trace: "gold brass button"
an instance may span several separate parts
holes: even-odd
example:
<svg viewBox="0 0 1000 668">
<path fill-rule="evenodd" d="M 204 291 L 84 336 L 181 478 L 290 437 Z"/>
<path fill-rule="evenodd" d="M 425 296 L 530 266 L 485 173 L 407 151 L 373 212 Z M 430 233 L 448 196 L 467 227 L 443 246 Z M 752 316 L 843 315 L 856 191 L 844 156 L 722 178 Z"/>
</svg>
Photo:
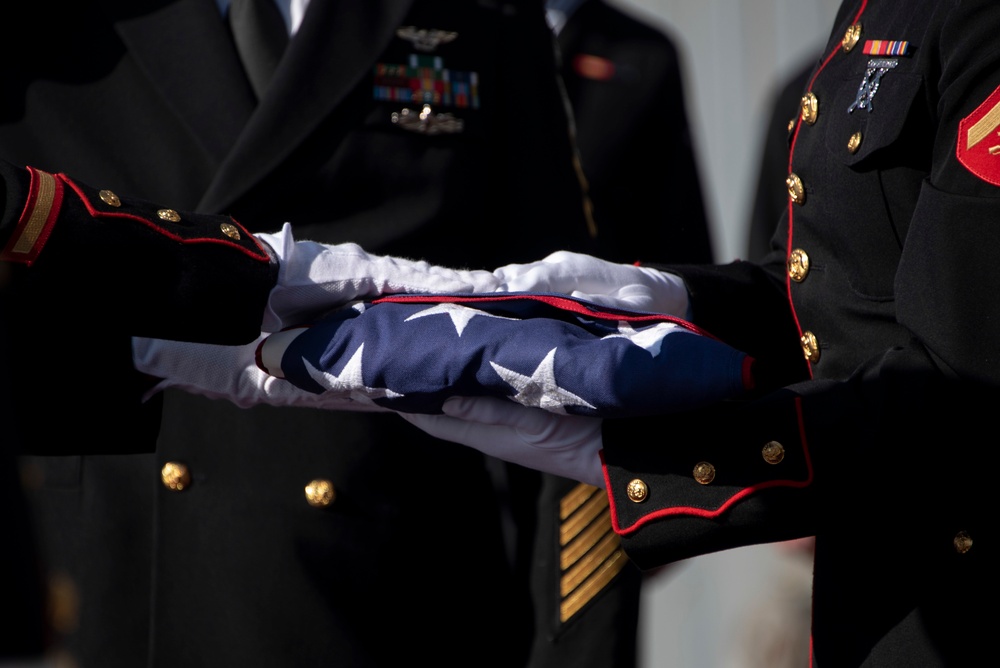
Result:
<svg viewBox="0 0 1000 668">
<path fill-rule="evenodd" d="M 800 340 L 805 359 L 811 363 L 817 363 L 821 355 L 817 339 L 813 333 L 809 331 L 803 333 Z"/>
<path fill-rule="evenodd" d="M 318 508 L 324 508 L 332 504 L 335 499 L 335 492 L 333 484 L 329 480 L 323 479 L 315 479 L 306 485 L 304 489 L 306 499 L 309 505 Z"/>
<path fill-rule="evenodd" d="M 628 484 L 626 490 L 627 495 L 630 500 L 635 503 L 643 503 L 648 497 L 648 488 L 645 482 L 639 479 L 633 479 Z"/>
<path fill-rule="evenodd" d="M 63 572 L 55 572 L 49 577 L 47 589 L 48 619 L 54 630 L 60 633 L 70 633 L 76 630 L 79 624 L 80 596 L 77 585 L 69 575 Z"/>
<path fill-rule="evenodd" d="M 855 132 L 849 138 L 847 146 L 849 153 L 854 154 L 858 151 L 862 141 L 862 132 Z"/>
<path fill-rule="evenodd" d="M 157 211 L 158 217 L 166 221 L 175 223 L 180 222 L 181 218 L 179 214 L 175 211 L 171 209 L 161 209 Z"/>
<path fill-rule="evenodd" d="M 788 133 L 790 133 L 794 130 L 795 124 L 795 119 L 793 118 L 794 119 L 790 119 L 788 123 L 787 128 Z"/>
<path fill-rule="evenodd" d="M 800 205 L 804 203 L 805 199 L 805 192 L 803 183 L 799 176 L 794 173 L 790 173 L 786 179 L 786 184 L 789 196 L 792 202 Z"/>
<path fill-rule="evenodd" d="M 818 118 L 818 99 L 815 94 L 809 91 L 801 98 L 800 116 L 803 122 L 809 125 L 814 125 Z"/>
<path fill-rule="evenodd" d="M 161 478 L 163 485 L 171 491 L 180 492 L 187 488 L 191 483 L 191 477 L 187 466 L 178 462 L 168 462 L 161 468 Z"/>
<path fill-rule="evenodd" d="M 694 466 L 693 476 L 696 481 L 702 485 L 706 485 L 710 483 L 714 480 L 716 473 L 715 467 L 711 464 L 707 462 L 700 462 Z"/>
<path fill-rule="evenodd" d="M 99 190 L 99 198 L 106 204 L 113 207 L 120 207 L 121 202 L 118 196 L 113 192 L 109 190 Z"/>
<path fill-rule="evenodd" d="M 229 223 L 223 223 L 220 227 L 221 232 L 228 237 L 238 241 L 241 237 L 240 232 L 236 226 Z"/>
<path fill-rule="evenodd" d="M 776 441 L 770 441 L 763 446 L 762 451 L 763 459 L 769 464 L 778 464 L 784 459 L 785 450 L 782 444 Z"/>
<path fill-rule="evenodd" d="M 956 535 L 953 542 L 956 551 L 960 554 L 965 554 L 970 550 L 973 544 L 973 541 L 970 535 L 965 531 L 959 531 Z"/>
<path fill-rule="evenodd" d="M 859 23 L 855 23 L 848 27 L 842 40 L 841 46 L 845 52 L 850 52 L 858 42 L 862 33 L 862 25 Z"/>
<path fill-rule="evenodd" d="M 801 282 L 805 279 L 809 272 L 810 266 L 810 260 L 808 255 L 803 249 L 792 249 L 786 264 L 789 277 L 796 282 Z"/>
</svg>

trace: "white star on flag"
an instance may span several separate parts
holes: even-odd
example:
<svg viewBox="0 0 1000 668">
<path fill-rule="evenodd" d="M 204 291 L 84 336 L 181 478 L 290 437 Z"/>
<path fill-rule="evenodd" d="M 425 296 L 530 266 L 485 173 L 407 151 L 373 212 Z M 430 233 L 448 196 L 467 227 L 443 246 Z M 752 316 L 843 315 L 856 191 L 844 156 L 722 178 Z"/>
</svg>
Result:
<svg viewBox="0 0 1000 668">
<path fill-rule="evenodd" d="M 404 322 L 407 322 L 430 315 L 443 314 L 449 315 L 453 323 L 459 336 L 461 336 L 465 328 L 471 319 L 477 316 L 496 318 L 508 320 L 512 319 L 487 313 L 474 309 L 451 303 L 441 303 L 414 314 L 405 319 Z"/>
<path fill-rule="evenodd" d="M 255 351 L 262 370 L 321 397 L 348 400 L 359 410 L 374 408 L 429 414 L 441 413 L 445 401 L 454 396 L 494 396 L 555 413 L 604 417 L 655 415 L 700 407 L 722 399 L 738 397 L 752 387 L 752 357 L 704 333 L 688 322 L 669 316 L 615 309 L 606 312 L 601 306 L 553 294 L 513 293 L 494 295 L 401 295 L 380 297 L 372 302 L 334 311 L 308 325 L 270 334 Z"/>
<path fill-rule="evenodd" d="M 302 358 L 306 369 L 312 379 L 330 391 L 344 393 L 352 399 L 361 403 L 374 405 L 373 399 L 380 398 L 398 398 L 404 396 L 386 388 L 369 388 L 364 383 L 362 373 L 362 356 L 364 344 L 362 343 L 346 364 L 339 375 L 316 369 L 307 359 Z"/>
<path fill-rule="evenodd" d="M 618 326 L 618 334 L 613 334 L 603 337 L 602 340 L 621 338 L 627 339 L 636 345 L 650 352 L 652 357 L 657 357 L 660 353 L 663 339 L 669 334 L 684 329 L 672 323 L 661 323 L 643 329 L 639 331 L 635 330 L 630 323 L 622 321 Z"/>
<path fill-rule="evenodd" d="M 554 376 L 554 356 L 557 348 L 553 348 L 546 355 L 530 377 L 501 366 L 491 361 L 491 365 L 501 378 L 519 391 L 511 399 L 526 406 L 542 408 L 554 412 L 566 414 L 565 407 L 569 405 L 581 406 L 594 409 L 594 407 L 580 397 L 558 386 Z"/>
</svg>

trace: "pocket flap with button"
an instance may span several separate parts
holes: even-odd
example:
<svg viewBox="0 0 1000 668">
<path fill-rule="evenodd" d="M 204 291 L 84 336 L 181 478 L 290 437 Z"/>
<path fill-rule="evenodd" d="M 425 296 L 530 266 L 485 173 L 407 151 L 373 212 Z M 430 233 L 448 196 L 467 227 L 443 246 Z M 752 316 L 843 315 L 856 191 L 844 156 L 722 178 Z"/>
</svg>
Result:
<svg viewBox="0 0 1000 668">
<path fill-rule="evenodd" d="M 843 80 L 830 102 L 823 101 L 829 121 L 825 137 L 828 150 L 841 162 L 849 166 L 858 165 L 893 145 L 901 136 L 923 82 L 921 75 L 900 71 L 901 65 L 885 71 L 877 83 L 874 94 L 867 92 L 867 105 L 859 105 L 852 109 L 863 85 L 870 80 L 862 70 L 849 80 Z"/>
</svg>

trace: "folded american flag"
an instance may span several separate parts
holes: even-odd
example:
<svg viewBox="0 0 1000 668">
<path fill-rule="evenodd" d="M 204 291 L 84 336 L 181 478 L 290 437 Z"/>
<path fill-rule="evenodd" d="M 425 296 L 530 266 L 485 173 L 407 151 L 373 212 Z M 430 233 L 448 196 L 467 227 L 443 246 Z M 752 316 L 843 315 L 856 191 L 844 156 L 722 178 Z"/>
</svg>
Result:
<svg viewBox="0 0 1000 668">
<path fill-rule="evenodd" d="M 508 293 L 488 295 L 400 295 L 352 304 L 309 325 L 269 335 L 257 348 L 257 365 L 271 376 L 283 377 L 300 388 L 403 412 L 440 414 L 443 401 L 452 396 L 495 396 L 558 413 L 607 417 L 659 414 L 690 409 L 740 395 L 752 387 L 752 358 L 681 319 L 670 316 L 614 309 L 559 295 L 532 293 Z"/>
</svg>

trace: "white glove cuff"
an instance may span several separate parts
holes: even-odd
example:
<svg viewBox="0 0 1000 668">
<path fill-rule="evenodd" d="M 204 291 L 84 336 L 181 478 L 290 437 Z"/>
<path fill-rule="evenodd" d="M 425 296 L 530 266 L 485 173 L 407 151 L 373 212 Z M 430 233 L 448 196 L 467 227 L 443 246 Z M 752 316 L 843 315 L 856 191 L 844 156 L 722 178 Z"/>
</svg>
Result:
<svg viewBox="0 0 1000 668">
<path fill-rule="evenodd" d="M 647 276 L 655 294 L 654 311 L 660 313 L 668 314 L 690 320 L 690 302 L 687 287 L 683 279 L 676 274 L 643 266 L 636 267 Z"/>
<path fill-rule="evenodd" d="M 209 398 L 226 400 L 242 408 L 260 405 L 308 407 L 331 410 L 370 411 L 387 412 L 382 408 L 374 404 L 355 401 L 346 394 L 327 393 L 315 394 L 299 388 L 283 379 L 272 376 L 259 369 L 254 358 L 260 340 L 244 346 L 225 346 L 132 337 L 133 364 L 138 371 L 162 379 L 145 395 L 144 400 L 165 389 L 176 388 Z"/>
</svg>

